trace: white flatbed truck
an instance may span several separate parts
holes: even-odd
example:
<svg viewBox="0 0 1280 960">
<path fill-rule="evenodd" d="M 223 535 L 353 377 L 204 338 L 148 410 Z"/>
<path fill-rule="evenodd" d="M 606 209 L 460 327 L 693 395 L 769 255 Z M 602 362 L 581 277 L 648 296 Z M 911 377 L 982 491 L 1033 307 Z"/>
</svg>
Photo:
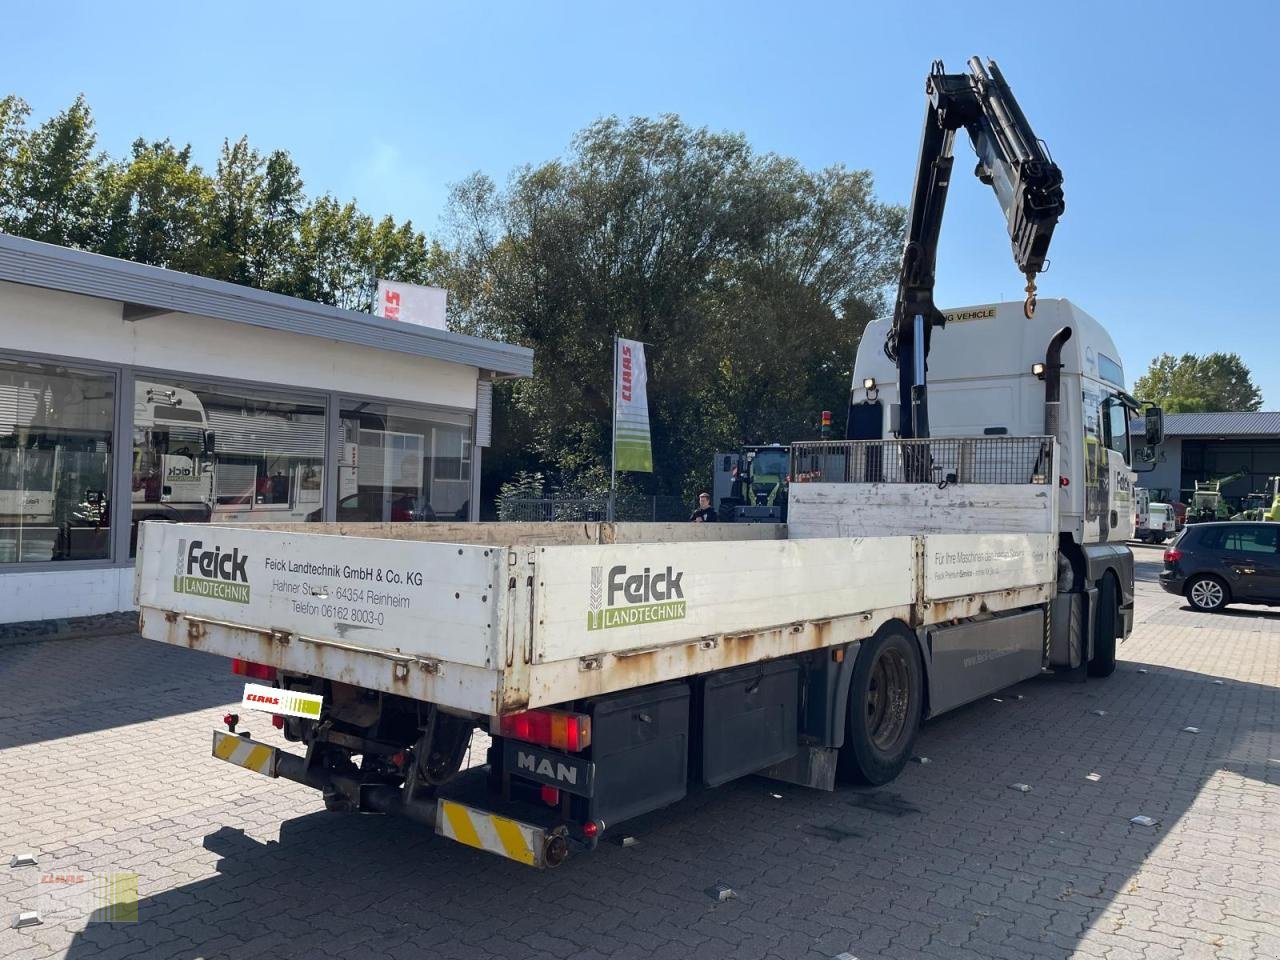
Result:
<svg viewBox="0 0 1280 960">
<path fill-rule="evenodd" d="M 268 712 L 305 754 L 228 729 L 213 732 L 215 757 L 322 789 L 329 808 L 402 813 L 432 825 L 439 834 L 535 866 L 555 865 L 573 849 L 593 847 L 606 828 L 751 772 L 827 790 L 841 778 L 886 783 L 907 763 L 920 721 L 1044 672 L 1107 675 L 1132 621 L 1131 505 L 1116 503 L 1111 542 L 1084 539 L 1085 462 L 1050 436 L 981 435 L 795 444 L 789 524 L 142 524 L 136 585 L 143 636 L 226 656 L 247 679 L 245 707 Z M 492 736 L 486 764 L 461 771 L 464 754 L 477 728 Z M 1063 359 L 1068 395 L 1081 396 L 1083 347 Z M 1063 437 L 1083 450 L 1081 413 L 1064 416 Z M 1020 325 L 1019 303 L 995 309 L 986 333 L 1001 338 L 1001 310 Z M 1033 395 L 1039 385 L 1028 363 L 1007 385 Z M 908 475 L 927 449 L 929 480 Z M 1108 466 L 1125 472 L 1124 459 L 1110 450 Z"/>
<path fill-rule="evenodd" d="M 1046 665 L 1046 610 L 1056 594 L 1056 490 L 1045 478 L 997 491 L 982 484 L 956 484 L 955 493 L 1005 502 L 1015 531 L 865 537 L 792 536 L 774 525 L 297 525 L 293 528 L 145 523 L 137 579 L 144 636 L 230 657 L 250 681 L 244 706 L 274 713 L 295 694 L 307 695 L 283 722 L 284 737 L 304 743 L 305 757 L 226 731 L 215 732 L 215 756 L 324 789 L 332 807 L 407 812 L 449 835 L 538 866 L 560 861 L 571 841 L 590 846 L 606 827 L 681 799 L 689 791 L 755 772 L 831 789 L 842 745 L 868 754 L 844 765 L 879 783 L 901 770 L 920 720 L 1041 672 Z M 464 748 L 477 727 L 493 736 L 488 769 L 451 789 Z M 507 822 L 525 842 L 504 845 L 496 820 Z"/>
<path fill-rule="evenodd" d="M 142 524 L 135 588 L 144 637 L 227 656 L 247 679 L 243 706 L 266 712 L 301 753 L 251 739 L 232 714 L 213 736 L 213 755 L 257 772 L 314 786 L 332 809 L 401 813 L 431 825 L 443 836 L 535 866 L 553 866 L 618 823 L 751 773 L 827 790 L 842 776 L 879 785 L 901 772 L 922 721 L 1048 670 L 1079 680 L 1113 672 L 1117 642 L 1132 625 L 1133 452 L 1127 424 L 1134 409 L 1112 341 L 1097 322 L 1064 300 L 1035 307 L 1034 284 L 1062 207 L 1061 175 L 1027 125 L 996 67 L 974 61 L 969 75 L 948 75 L 936 63 L 894 315 L 869 326 L 858 349 L 846 440 L 793 444 L 788 524 Z M 1026 303 L 984 305 L 944 314 L 932 305 L 933 262 L 955 131 L 966 128 L 980 158 L 978 176 L 994 187 L 1008 216 L 1015 257 L 1032 293 Z M 486 764 L 463 771 L 464 756 L 477 728 L 491 735 Z M 937 348 L 929 368 L 935 405 L 931 425 L 925 374 L 930 339 Z M 1163 422 L 1153 410 L 1146 441 L 1158 444 Z"/>
</svg>

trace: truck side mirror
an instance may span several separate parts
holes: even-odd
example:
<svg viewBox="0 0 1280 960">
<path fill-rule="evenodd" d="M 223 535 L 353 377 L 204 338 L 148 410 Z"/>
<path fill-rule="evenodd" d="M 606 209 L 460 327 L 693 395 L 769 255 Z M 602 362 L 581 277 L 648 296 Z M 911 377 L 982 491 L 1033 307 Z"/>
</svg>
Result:
<svg viewBox="0 0 1280 960">
<path fill-rule="evenodd" d="M 1145 413 L 1145 444 L 1150 447 L 1158 446 L 1164 441 L 1164 421 L 1162 408 L 1155 406 L 1148 406 Z"/>
<path fill-rule="evenodd" d="M 215 432 L 211 430 L 205 430 L 203 433 L 203 452 L 205 456 L 209 457 L 213 455 L 215 451 Z"/>
</svg>

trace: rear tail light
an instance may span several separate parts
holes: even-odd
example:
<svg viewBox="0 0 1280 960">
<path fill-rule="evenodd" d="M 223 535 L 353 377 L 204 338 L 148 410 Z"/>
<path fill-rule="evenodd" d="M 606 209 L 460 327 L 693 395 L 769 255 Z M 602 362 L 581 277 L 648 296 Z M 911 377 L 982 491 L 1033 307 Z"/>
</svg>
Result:
<svg viewBox="0 0 1280 960">
<path fill-rule="evenodd" d="M 502 717 L 500 730 L 503 736 L 543 746 L 570 751 L 579 751 L 589 746 L 591 741 L 590 716 L 563 711 L 538 709 Z"/>
<path fill-rule="evenodd" d="M 1171 548 L 1164 550 L 1163 559 L 1166 564 L 1173 564 L 1182 558 L 1182 553 L 1177 548 Z"/>
<path fill-rule="evenodd" d="M 277 678 L 277 671 L 275 667 L 238 658 L 234 658 L 232 664 L 233 673 L 254 679 L 275 682 Z"/>
</svg>

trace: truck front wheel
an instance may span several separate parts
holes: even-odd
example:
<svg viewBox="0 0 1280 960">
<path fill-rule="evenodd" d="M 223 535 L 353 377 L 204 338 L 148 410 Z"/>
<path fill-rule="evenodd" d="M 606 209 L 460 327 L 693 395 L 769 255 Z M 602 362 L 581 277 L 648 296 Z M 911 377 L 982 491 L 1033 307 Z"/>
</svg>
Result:
<svg viewBox="0 0 1280 960">
<path fill-rule="evenodd" d="M 922 670 L 915 639 L 901 627 L 887 627 L 863 645 L 855 664 L 850 686 L 845 743 L 839 754 L 839 771 L 843 779 L 864 784 L 881 785 L 895 778 L 909 759 L 922 714 L 923 690 Z"/>
<path fill-rule="evenodd" d="M 1103 576 L 1098 588 L 1098 606 L 1095 619 L 1093 655 L 1088 661 L 1087 672 L 1090 677 L 1108 677 L 1114 672 L 1116 665 L 1116 655 L 1118 608 L 1117 586 L 1114 577 L 1109 574 Z"/>
</svg>

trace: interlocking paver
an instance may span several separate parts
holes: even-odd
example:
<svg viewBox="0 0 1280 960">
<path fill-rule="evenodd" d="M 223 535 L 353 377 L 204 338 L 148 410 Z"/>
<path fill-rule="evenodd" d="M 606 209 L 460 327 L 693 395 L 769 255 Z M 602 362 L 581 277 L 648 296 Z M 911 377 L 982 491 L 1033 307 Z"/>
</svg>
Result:
<svg viewBox="0 0 1280 960">
<path fill-rule="evenodd" d="M 627 826 L 640 845 L 607 845 L 552 872 L 536 873 L 444 841 L 405 821 L 324 813 L 317 794 L 293 783 L 261 779 L 208 757 L 208 731 L 240 692 L 221 659 L 128 636 L 0 646 L 0 899 L 12 913 L 40 894 L 40 871 L 139 874 L 140 923 L 92 924 L 71 915 L 25 930 L 0 929 L 0 957 L 416 957 L 516 958 L 831 957 L 846 951 L 861 958 L 1260 958 L 1280 955 L 1280 729 L 1280 613 L 1241 608 L 1219 616 L 1196 615 L 1153 585 L 1160 551 L 1139 547 L 1138 624 L 1113 678 L 1081 685 L 1036 680 L 927 725 L 917 751 L 931 759 L 880 790 L 819 793 L 748 778 Z M 37 851 L 39 871 L 9 871 L 2 865 L 16 849 Z M 714 904 L 702 891 L 721 882 L 735 888 L 740 899 Z M 1156 829 L 1128 823 L 1139 812 L 1159 819 Z M 249 726 L 266 740 L 276 736 L 266 722 Z M 1034 786 L 1026 795 L 1007 790 L 1014 781 Z"/>
</svg>

